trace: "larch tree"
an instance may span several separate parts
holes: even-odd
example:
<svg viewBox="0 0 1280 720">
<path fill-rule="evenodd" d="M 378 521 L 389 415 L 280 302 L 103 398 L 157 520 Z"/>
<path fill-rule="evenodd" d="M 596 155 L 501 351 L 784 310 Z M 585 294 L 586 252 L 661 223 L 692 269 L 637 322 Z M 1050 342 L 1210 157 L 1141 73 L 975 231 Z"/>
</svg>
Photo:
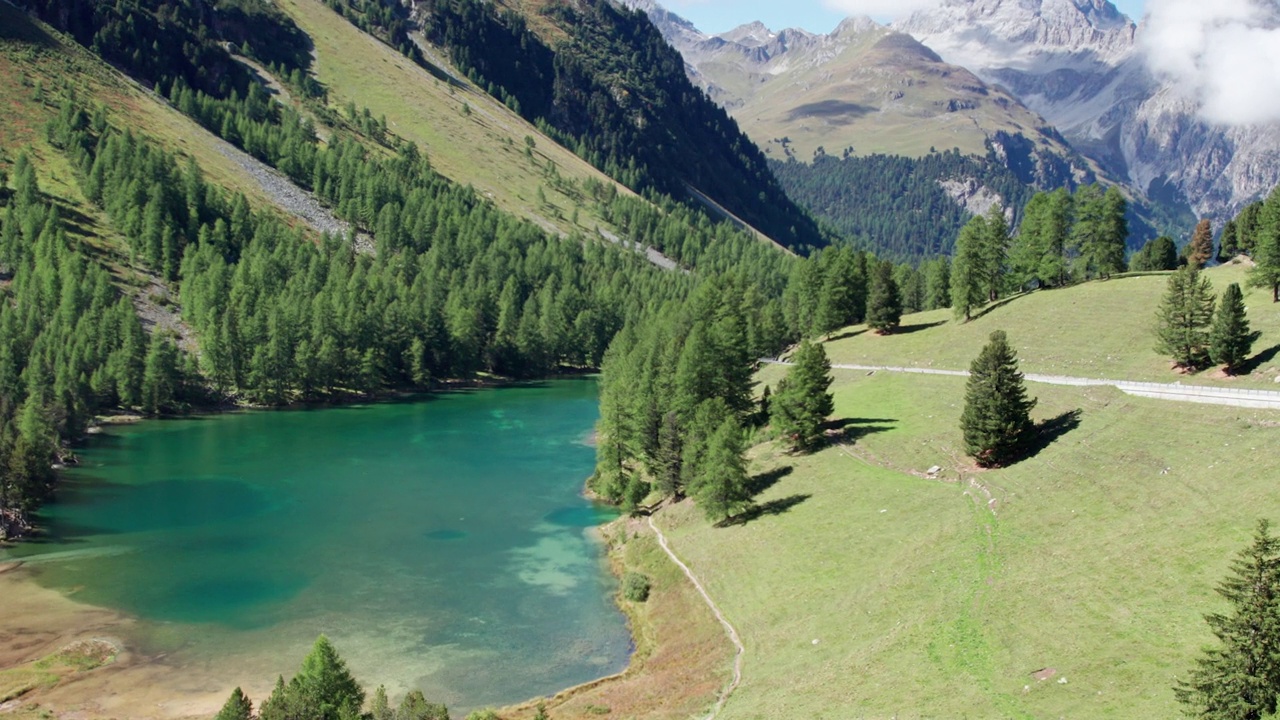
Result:
<svg viewBox="0 0 1280 720">
<path fill-rule="evenodd" d="M 1027 397 L 1023 376 L 1019 369 L 1016 355 L 1003 331 L 995 331 L 988 343 L 971 365 L 961 422 L 966 451 L 981 467 L 999 467 L 1014 461 L 1035 429 L 1029 414 L 1038 401 Z"/>
<path fill-rule="evenodd" d="M 788 439 L 793 449 L 799 451 L 808 451 L 817 447 L 823 439 L 823 423 L 834 410 L 834 401 L 829 389 L 833 379 L 830 373 L 831 367 L 823 345 L 803 342 L 795 353 L 794 362 L 785 379 L 780 383 L 772 401 L 772 417 L 774 426 Z"/>
<path fill-rule="evenodd" d="M 1193 369 L 1202 367 L 1208 359 L 1209 343 L 1209 328 L 1213 319 L 1214 299 L 1210 282 L 1194 267 L 1188 265 L 1181 268 L 1169 278 L 1166 293 L 1161 302 L 1157 312 L 1155 332 L 1157 339 L 1156 351 L 1171 357 L 1178 367 Z"/>
<path fill-rule="evenodd" d="M 1216 645 L 1205 649 L 1187 678 L 1175 686 L 1176 696 L 1192 716 L 1204 720 L 1259 720 L 1273 715 L 1277 709 L 1277 694 L 1280 689 L 1280 541 L 1271 535 L 1268 520 L 1259 520 L 1252 544 L 1232 563 L 1230 574 L 1217 589 L 1217 593 L 1230 604 L 1228 612 L 1206 614 L 1205 620 L 1218 641 Z"/>
<path fill-rule="evenodd" d="M 1209 355 L 1213 362 L 1224 366 L 1227 373 L 1234 373 L 1247 359 L 1261 333 L 1251 331 L 1248 320 L 1242 292 L 1239 284 L 1231 283 L 1225 290 L 1219 301 L 1210 331 L 1209 340 Z"/>
<path fill-rule="evenodd" d="M 903 310 L 899 287 L 894 278 L 894 267 L 889 261 L 876 261 L 872 263 L 870 270 L 870 279 L 867 306 L 867 325 L 881 335 L 892 333 L 900 324 Z"/>
<path fill-rule="evenodd" d="M 1201 219 L 1197 225 L 1193 233 L 1187 252 L 1187 263 L 1201 270 L 1213 257 L 1214 242 L 1211 222 L 1207 219 Z"/>
</svg>

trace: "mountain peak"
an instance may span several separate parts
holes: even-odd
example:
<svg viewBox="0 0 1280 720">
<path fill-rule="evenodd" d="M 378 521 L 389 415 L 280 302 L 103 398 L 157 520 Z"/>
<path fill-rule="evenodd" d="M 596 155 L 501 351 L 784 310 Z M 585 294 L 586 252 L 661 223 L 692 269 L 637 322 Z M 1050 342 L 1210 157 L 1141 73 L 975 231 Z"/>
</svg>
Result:
<svg viewBox="0 0 1280 720">
<path fill-rule="evenodd" d="M 756 21 L 738 27 L 716 36 L 726 41 L 740 44 L 749 47 L 755 47 L 765 45 L 771 42 L 777 37 L 777 33 L 774 32 L 760 21 Z"/>
<path fill-rule="evenodd" d="M 867 15 L 850 16 L 843 20 L 831 34 L 831 37 L 849 37 L 864 34 L 881 28 L 880 24 Z"/>
</svg>

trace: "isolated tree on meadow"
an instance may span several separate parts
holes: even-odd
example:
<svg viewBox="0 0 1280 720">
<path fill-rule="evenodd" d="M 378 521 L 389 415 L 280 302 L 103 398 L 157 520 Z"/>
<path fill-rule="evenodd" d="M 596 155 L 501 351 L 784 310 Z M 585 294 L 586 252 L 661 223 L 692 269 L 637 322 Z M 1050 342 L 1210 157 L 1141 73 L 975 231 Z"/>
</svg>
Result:
<svg viewBox="0 0 1280 720">
<path fill-rule="evenodd" d="M 1187 263 L 1201 270 L 1213 257 L 1213 232 L 1211 222 L 1207 219 L 1201 219 L 1197 225 L 1188 248 L 1187 257 Z"/>
<path fill-rule="evenodd" d="M 887 261 L 874 261 L 870 270 L 870 281 L 867 305 L 867 325 L 881 335 L 889 334 L 900 325 L 903 308 L 898 285 L 893 276 L 894 266 Z"/>
<path fill-rule="evenodd" d="M 1254 344 L 1262 333 L 1250 331 L 1242 292 L 1238 284 L 1232 283 L 1227 287 L 1219 301 L 1210 331 L 1209 344 L 1209 355 L 1213 362 L 1225 366 L 1226 372 L 1233 373 L 1247 360 Z"/>
<path fill-rule="evenodd" d="M 1169 278 L 1166 293 L 1160 304 L 1157 314 L 1155 331 L 1157 339 L 1156 351 L 1171 357 L 1178 367 L 1193 369 L 1203 366 L 1208 359 L 1209 343 L 1209 328 L 1213 319 L 1214 303 L 1211 284 L 1195 267 L 1189 265 L 1181 268 Z"/>
<path fill-rule="evenodd" d="M 981 467 L 999 467 L 1016 459 L 1034 429 L 1030 414 L 1037 401 L 1027 397 L 1023 376 L 1019 369 L 1016 355 L 1003 331 L 995 331 L 981 353 L 972 363 L 966 389 L 966 403 L 960 420 L 966 451 Z"/>
<path fill-rule="evenodd" d="M 1219 642 L 1213 647 L 1206 648 L 1187 678 L 1175 685 L 1175 694 L 1192 716 L 1204 720 L 1259 720 L 1273 715 L 1277 709 L 1277 694 L 1280 689 L 1280 541 L 1271 535 L 1269 521 L 1259 520 L 1251 545 L 1232 563 L 1230 574 L 1216 592 L 1230 604 L 1229 612 L 1207 614 L 1204 618 Z"/>
<path fill-rule="evenodd" d="M 821 443 L 823 436 L 823 423 L 834 410 L 834 401 L 829 389 L 833 379 L 830 372 L 831 367 L 823 346 L 805 341 L 801 345 L 794 355 L 794 363 L 784 380 L 780 382 L 777 392 L 772 401 L 772 417 L 774 426 L 788 439 L 793 449 L 799 451 L 807 451 L 815 448 Z"/>
</svg>

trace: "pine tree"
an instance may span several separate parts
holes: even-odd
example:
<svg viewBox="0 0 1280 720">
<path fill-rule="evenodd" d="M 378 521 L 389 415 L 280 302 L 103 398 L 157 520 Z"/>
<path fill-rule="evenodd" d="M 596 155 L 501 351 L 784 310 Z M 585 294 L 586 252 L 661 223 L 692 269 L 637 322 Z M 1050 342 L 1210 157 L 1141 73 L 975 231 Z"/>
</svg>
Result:
<svg viewBox="0 0 1280 720">
<path fill-rule="evenodd" d="M 709 439 L 701 471 L 691 490 L 696 501 L 710 520 L 719 521 L 729 517 L 748 499 L 746 488 L 747 477 L 744 450 L 743 431 L 736 418 L 728 416 Z"/>
<path fill-rule="evenodd" d="M 1016 355 L 1003 331 L 995 331 L 990 337 L 990 341 L 971 365 L 966 390 L 966 403 L 960 421 L 967 453 L 983 467 L 1002 466 L 1016 459 L 1034 428 L 1029 414 L 1036 404 L 1036 400 L 1027 397 L 1022 374 L 1019 370 Z"/>
<path fill-rule="evenodd" d="M 1260 720 L 1277 711 L 1277 694 L 1280 689 L 1280 541 L 1271 535 L 1268 520 L 1259 520 L 1252 545 L 1233 562 L 1230 575 L 1216 590 L 1230 605 L 1229 614 L 1213 613 L 1204 617 L 1219 643 L 1206 649 L 1187 679 L 1175 686 L 1176 696 L 1193 716 L 1205 720 Z"/>
<path fill-rule="evenodd" d="M 1220 299 L 1210 332 L 1209 341 L 1209 355 L 1213 362 L 1225 366 L 1226 372 L 1233 373 L 1248 357 L 1254 344 L 1262 333 L 1250 331 L 1242 293 L 1238 284 L 1232 283 L 1226 289 Z"/>
<path fill-rule="evenodd" d="M 893 265 L 887 261 L 873 261 L 871 269 L 870 284 L 867 305 L 867 323 L 869 327 L 882 335 L 890 333 L 900 325 L 902 312 L 902 304 L 898 286 L 893 277 Z"/>
<path fill-rule="evenodd" d="M 1189 264 L 1199 269 L 1203 268 L 1213 256 L 1213 236 L 1212 225 L 1208 219 L 1201 219 L 1197 225 L 1193 234 L 1188 250 L 1187 259 Z"/>
<path fill-rule="evenodd" d="M 823 345 L 806 342 L 801 344 L 794 357 L 794 363 L 772 400 L 774 424 L 781 434 L 788 438 L 793 448 L 798 451 L 807 451 L 818 447 L 823 437 L 823 424 L 834 409 L 833 398 L 828 389 L 833 381 L 830 372 L 831 368 Z"/>
<path fill-rule="evenodd" d="M 252 710 L 252 705 L 249 699 L 243 692 L 241 688 L 237 687 L 233 691 L 230 697 L 213 720 L 249 720 L 253 717 Z"/>
<path fill-rule="evenodd" d="M 1166 293 L 1157 312 L 1156 334 L 1157 338 L 1156 351 L 1170 356 L 1179 367 L 1191 369 L 1201 367 L 1208 358 L 1209 328 L 1213 318 L 1214 300 L 1210 283 L 1193 266 L 1185 266 L 1169 277 Z"/>
</svg>

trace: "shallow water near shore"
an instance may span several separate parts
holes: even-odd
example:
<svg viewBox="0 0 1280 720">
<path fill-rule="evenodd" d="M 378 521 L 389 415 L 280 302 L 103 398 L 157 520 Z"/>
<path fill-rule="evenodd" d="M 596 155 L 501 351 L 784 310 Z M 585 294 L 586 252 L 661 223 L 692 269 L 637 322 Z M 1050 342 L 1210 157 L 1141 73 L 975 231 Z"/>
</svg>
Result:
<svg viewBox="0 0 1280 720">
<path fill-rule="evenodd" d="M 58 501 L 40 517 L 49 532 L 44 539 L 0 553 L 0 560 L 23 559 L 38 582 L 82 602 L 123 611 L 138 619 L 130 644 L 186 674 L 193 691 L 210 692 L 240 684 L 263 692 L 279 674 L 292 675 L 316 634 L 328 633 L 368 691 L 385 682 L 393 697 L 413 687 L 456 710 L 502 704 L 539 696 L 622 670 L 632 646 L 594 526 L 613 517 L 580 496 L 583 479 L 591 472 L 594 452 L 583 440 L 598 416 L 596 384 L 588 379 L 444 395 L 408 402 L 149 422 L 110 429 L 81 451 L 82 465 L 66 473 Z"/>
</svg>

